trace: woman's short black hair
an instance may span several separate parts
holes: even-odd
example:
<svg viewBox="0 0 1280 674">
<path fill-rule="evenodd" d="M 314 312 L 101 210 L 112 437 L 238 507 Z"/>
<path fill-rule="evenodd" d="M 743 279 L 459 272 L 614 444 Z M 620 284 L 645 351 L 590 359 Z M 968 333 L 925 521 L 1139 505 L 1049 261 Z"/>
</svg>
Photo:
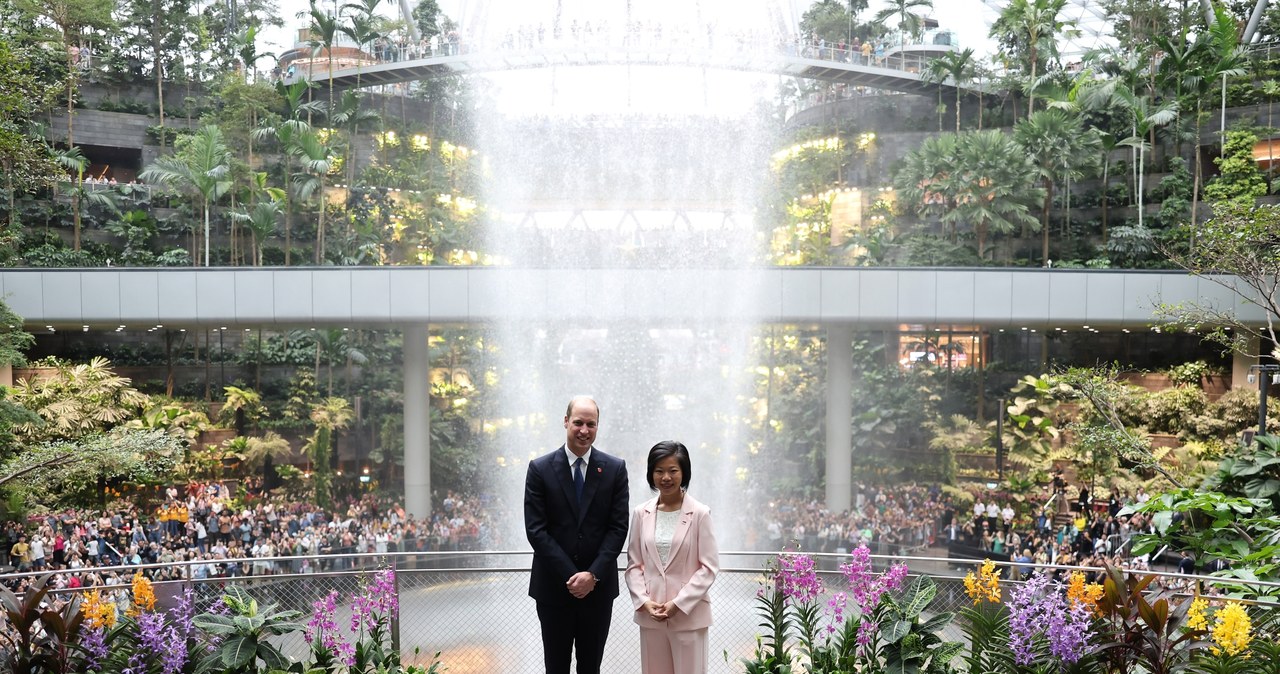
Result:
<svg viewBox="0 0 1280 674">
<path fill-rule="evenodd" d="M 646 479 L 651 489 L 656 491 L 653 475 L 657 463 L 669 457 L 675 456 L 682 473 L 681 487 L 687 489 L 691 478 L 691 460 L 687 449 L 681 442 L 670 440 L 658 442 L 650 451 L 648 455 Z"/>
</svg>

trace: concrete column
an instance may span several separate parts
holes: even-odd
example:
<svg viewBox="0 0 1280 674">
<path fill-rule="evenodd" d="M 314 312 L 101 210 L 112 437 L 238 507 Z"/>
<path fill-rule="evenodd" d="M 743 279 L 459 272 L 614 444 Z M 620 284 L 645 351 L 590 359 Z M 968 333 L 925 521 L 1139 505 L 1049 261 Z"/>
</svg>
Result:
<svg viewBox="0 0 1280 674">
<path fill-rule="evenodd" d="M 411 517 L 424 518 L 430 516 L 431 502 L 430 484 L 429 387 L 430 370 L 427 326 L 423 324 L 406 327 L 403 332 L 403 342 L 404 386 L 403 390 L 404 472 L 405 510 Z"/>
<path fill-rule="evenodd" d="M 1232 356 L 1231 388 L 1256 388 L 1256 384 L 1249 384 L 1247 379 L 1251 366 L 1259 363 L 1259 358 L 1254 355 L 1247 355 L 1236 352 Z M 1251 338 L 1247 347 L 1248 354 L 1256 354 L 1260 352 L 1260 340 L 1256 338 Z"/>
<path fill-rule="evenodd" d="M 827 351 L 826 444 L 826 505 L 831 512 L 841 512 L 851 508 L 852 494 L 851 470 L 852 456 L 852 346 L 853 330 L 851 326 L 832 326 L 827 329 L 826 347 Z"/>
</svg>

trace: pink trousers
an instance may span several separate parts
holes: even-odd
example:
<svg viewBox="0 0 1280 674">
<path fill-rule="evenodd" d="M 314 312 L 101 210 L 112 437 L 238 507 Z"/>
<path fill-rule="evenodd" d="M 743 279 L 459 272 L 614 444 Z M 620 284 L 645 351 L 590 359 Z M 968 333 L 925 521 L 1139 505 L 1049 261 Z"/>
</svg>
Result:
<svg viewBox="0 0 1280 674">
<path fill-rule="evenodd" d="M 707 628 L 692 630 L 670 630 L 663 628 L 656 629 L 640 629 L 640 642 L 642 674 L 705 674 L 707 670 Z"/>
</svg>

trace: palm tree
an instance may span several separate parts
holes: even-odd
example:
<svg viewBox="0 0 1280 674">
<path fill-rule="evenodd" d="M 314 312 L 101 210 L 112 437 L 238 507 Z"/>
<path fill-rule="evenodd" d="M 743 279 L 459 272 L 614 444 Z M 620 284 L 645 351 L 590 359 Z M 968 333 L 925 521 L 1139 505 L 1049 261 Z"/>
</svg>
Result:
<svg viewBox="0 0 1280 674">
<path fill-rule="evenodd" d="M 314 196 L 318 196 L 319 205 L 318 209 L 314 263 L 320 265 L 325 258 L 325 214 L 326 210 L 325 179 L 333 164 L 333 157 L 330 146 L 315 130 L 305 129 L 295 137 L 294 154 L 300 163 L 301 172 L 292 175 L 292 183 L 299 198 L 305 202 Z"/>
<path fill-rule="evenodd" d="M 329 397 L 311 407 L 310 418 L 317 428 L 304 449 L 312 466 L 316 503 L 326 508 L 330 501 L 331 465 L 333 461 L 333 436 L 336 431 L 346 428 L 354 419 L 354 412 L 346 398 Z"/>
<path fill-rule="evenodd" d="M 902 202 L 909 208 L 918 213 L 940 218 L 944 214 L 954 208 L 954 198 L 947 190 L 946 180 L 956 169 L 955 165 L 958 154 L 959 135 L 947 133 L 926 140 L 914 151 L 907 154 L 902 168 L 895 176 L 895 187 Z M 954 244 L 956 230 L 952 222 L 950 237 Z"/>
<path fill-rule="evenodd" d="M 916 211 L 936 214 L 954 232 L 963 224 L 972 229 L 978 254 L 984 258 L 988 255 L 987 240 L 991 233 L 1003 234 L 1015 231 L 1022 226 L 1038 226 L 1039 222 L 1030 212 L 1030 205 L 1043 199 L 1043 190 L 1036 186 L 1037 170 L 1021 146 L 1005 134 L 995 130 L 942 135 L 927 141 L 905 158 L 903 167 L 895 177 L 895 184 L 901 192 L 903 202 Z"/>
<path fill-rule="evenodd" d="M 1195 174 L 1191 215 L 1192 234 L 1191 245 L 1194 250 L 1200 186 L 1203 180 L 1200 157 L 1200 134 L 1201 106 L 1207 98 L 1210 89 L 1221 80 L 1220 144 L 1225 144 L 1226 87 L 1228 77 L 1239 76 L 1245 73 L 1243 66 L 1246 56 L 1245 51 L 1239 44 L 1235 21 L 1221 5 L 1214 4 L 1214 22 L 1209 25 L 1207 32 L 1198 37 L 1197 43 L 1203 44 L 1204 61 L 1200 71 L 1201 78 L 1194 82 L 1199 85 L 1195 92 L 1197 107 Z"/>
<path fill-rule="evenodd" d="M 1035 90 L 1042 64 L 1058 57 L 1058 40 L 1064 36 L 1072 36 L 1077 33 L 1072 22 L 1065 22 L 1057 19 L 1069 0 L 1013 0 L 1002 12 L 991 28 L 991 36 L 997 38 L 1003 47 L 1017 59 L 1026 63 L 1028 74 L 1025 84 L 1029 95 L 1028 114 L 1034 111 Z"/>
<path fill-rule="evenodd" d="M 222 421 L 229 419 L 233 421 L 237 435 L 242 436 L 246 435 L 249 425 L 256 423 L 256 420 L 266 412 L 262 399 L 261 394 L 251 389 L 246 389 L 234 386 L 224 386 L 225 401 L 219 416 Z"/>
<path fill-rule="evenodd" d="M 333 81 L 334 59 L 333 50 L 335 46 L 338 29 L 338 20 L 336 15 L 322 11 L 317 7 L 316 0 L 310 0 L 310 7 L 309 14 L 311 19 L 310 32 L 312 38 L 308 43 L 312 48 L 312 58 L 319 55 L 322 50 L 326 53 L 328 63 L 329 91 L 328 112 L 332 113 L 334 106 L 334 86 Z"/>
<path fill-rule="evenodd" d="M 260 437 L 245 437 L 241 452 L 242 462 L 246 469 L 251 470 L 261 467 L 263 487 L 270 490 L 277 483 L 277 476 L 274 470 L 275 461 L 286 458 L 292 453 L 292 447 L 288 441 L 273 431 L 269 431 Z"/>
<path fill-rule="evenodd" d="M 238 46 L 237 51 L 245 71 L 245 82 L 251 82 L 256 80 L 256 62 L 264 58 L 276 59 L 275 53 L 270 52 L 258 53 L 256 40 L 257 34 L 257 26 L 252 25 L 236 35 L 235 41 Z"/>
<path fill-rule="evenodd" d="M 293 159 L 297 152 L 296 147 L 298 137 L 312 128 L 305 119 L 317 112 L 321 112 L 321 103 L 313 101 L 303 101 L 304 97 L 314 85 L 305 77 L 290 83 L 276 82 L 276 90 L 285 102 L 286 113 L 284 119 L 273 125 L 261 127 L 253 131 L 251 135 L 259 140 L 272 139 L 278 143 L 285 163 L 284 172 L 287 181 L 291 180 L 293 169 Z M 285 254 L 285 266 L 291 265 L 292 231 L 292 198 L 294 193 L 293 189 L 286 189 L 284 194 Z"/>
<path fill-rule="evenodd" d="M 210 214 L 213 204 L 231 188 L 231 154 L 224 141 L 221 130 L 215 125 L 202 126 L 194 135 L 179 140 L 177 154 L 158 158 L 138 175 L 143 181 L 172 186 L 201 198 L 204 242 L 204 266 L 210 266 Z"/>
<path fill-rule="evenodd" d="M 351 24 L 339 26 L 338 30 L 352 39 L 360 50 L 361 59 L 357 61 L 356 84 L 355 89 L 359 90 L 364 51 L 364 46 L 373 42 L 380 36 L 376 11 L 382 0 L 362 0 L 344 5 L 342 10 L 354 10 L 354 13 L 348 15 Z"/>
<path fill-rule="evenodd" d="M 335 329 L 327 330 L 312 330 L 296 333 L 301 338 L 309 339 L 313 342 L 315 349 L 315 362 L 314 371 L 316 379 L 320 379 L 320 367 L 322 360 L 327 365 L 327 395 L 333 395 L 333 362 L 340 360 L 344 361 L 349 365 L 366 363 L 368 359 L 366 355 L 350 342 L 350 331 Z"/>
<path fill-rule="evenodd" d="M 956 133 L 960 133 L 962 87 L 971 82 L 977 73 L 976 62 L 974 58 L 974 50 L 969 47 L 961 51 L 951 51 L 943 56 L 931 60 L 928 65 L 927 72 L 935 81 L 942 82 L 949 79 L 956 88 L 955 113 L 955 127 Z"/>
<path fill-rule="evenodd" d="M 118 215 L 120 213 L 115 195 L 110 192 L 85 189 L 84 174 L 91 163 L 78 146 L 63 150 L 55 150 L 53 155 L 55 163 L 74 174 L 75 178 L 68 191 L 72 199 L 73 223 L 73 250 L 80 251 L 82 226 L 82 208 L 85 203 L 102 207 Z"/>
<path fill-rule="evenodd" d="M 1036 165 L 1044 192 L 1041 215 L 1042 263 L 1047 264 L 1049 259 L 1049 217 L 1055 184 L 1061 180 L 1068 183 L 1073 175 L 1080 176 L 1089 163 L 1096 160 L 1096 138 L 1091 134 L 1085 133 L 1080 118 L 1076 115 L 1070 115 L 1062 110 L 1050 108 L 1038 111 L 1019 122 L 1013 135 Z"/>
<path fill-rule="evenodd" d="M 355 170 L 358 157 L 358 138 L 359 128 L 362 122 L 376 122 L 381 118 L 376 111 L 361 109 L 361 98 L 357 91 L 347 91 L 342 94 L 338 108 L 331 117 L 332 124 L 345 129 L 346 133 L 348 152 L 344 160 L 346 167 L 346 183 L 349 189 L 355 183 Z"/>
<path fill-rule="evenodd" d="M 263 250 L 265 242 L 276 230 L 276 224 L 282 210 L 280 205 L 284 197 L 285 190 L 278 188 L 267 188 L 269 199 L 255 202 L 252 206 L 232 213 L 231 217 L 244 225 L 250 231 L 253 254 L 253 266 L 263 266 Z"/>
<path fill-rule="evenodd" d="M 956 172 L 945 180 L 957 206 L 943 217 L 944 221 L 968 223 L 973 229 L 979 256 L 987 257 L 986 240 L 990 233 L 1009 234 L 1024 225 L 1031 226 L 1039 223 L 1030 211 L 1030 205 L 1043 197 L 1042 190 L 1034 184 L 1038 174 L 1036 168 L 1024 151 L 1012 138 L 996 130 L 964 134 L 960 143 Z"/>
<path fill-rule="evenodd" d="M 914 11 L 918 8 L 926 8 L 931 9 L 933 5 L 932 0 L 888 0 L 887 5 L 874 16 L 873 23 L 883 26 L 887 26 L 890 19 L 897 19 L 897 27 L 900 32 L 900 48 L 905 47 L 905 39 L 908 32 L 913 36 L 918 35 L 923 25 L 923 15 Z"/>
<path fill-rule="evenodd" d="M 1178 107 L 1176 101 L 1165 101 L 1158 104 L 1152 102 L 1152 97 L 1148 95 L 1140 95 L 1124 90 L 1118 90 L 1118 95 L 1123 108 L 1127 113 L 1133 131 L 1132 135 L 1118 142 L 1117 145 L 1135 148 L 1137 156 L 1137 188 L 1138 228 L 1144 227 L 1145 154 L 1152 147 L 1147 140 L 1147 136 L 1157 128 L 1170 123 L 1175 119 Z"/>
</svg>

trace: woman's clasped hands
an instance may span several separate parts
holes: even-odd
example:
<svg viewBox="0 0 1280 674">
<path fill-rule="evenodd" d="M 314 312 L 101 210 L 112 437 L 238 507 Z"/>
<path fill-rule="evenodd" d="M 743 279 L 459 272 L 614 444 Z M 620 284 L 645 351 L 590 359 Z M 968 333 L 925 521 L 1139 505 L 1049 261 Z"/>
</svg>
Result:
<svg viewBox="0 0 1280 674">
<path fill-rule="evenodd" d="M 673 601 L 669 601 L 665 603 L 660 603 L 650 600 L 646 600 L 643 605 L 643 608 L 653 620 L 661 622 L 665 621 L 676 614 L 679 610 Z"/>
</svg>

